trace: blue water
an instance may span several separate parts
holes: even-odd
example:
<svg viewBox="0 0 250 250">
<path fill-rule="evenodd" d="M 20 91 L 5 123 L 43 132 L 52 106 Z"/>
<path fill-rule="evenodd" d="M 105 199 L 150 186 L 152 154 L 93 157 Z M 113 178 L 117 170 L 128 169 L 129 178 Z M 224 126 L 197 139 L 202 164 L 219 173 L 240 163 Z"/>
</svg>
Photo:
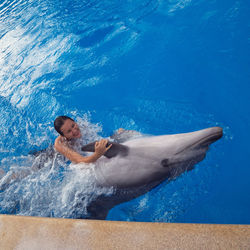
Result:
<svg viewBox="0 0 250 250">
<path fill-rule="evenodd" d="M 15 172 L 20 177 L 16 180 L 7 184 L 0 192 L 0 213 L 76 218 L 87 213 L 84 206 L 93 195 L 96 190 L 88 180 L 90 176 L 86 170 L 73 170 L 65 163 L 44 162 L 45 167 L 38 172 L 29 172 L 35 160 L 27 154 L 30 150 L 47 148 L 55 140 L 56 134 L 53 129 L 53 121 L 57 115 L 67 114 L 78 120 L 86 132 L 85 137 L 87 141 L 109 136 L 115 129 L 122 128 L 138 130 L 142 133 L 155 135 L 188 132 L 211 126 L 222 126 L 224 130 L 224 137 L 213 145 L 205 160 L 196 166 L 195 170 L 185 174 L 171 183 L 165 182 L 147 194 L 132 201 L 120 205 L 111 210 L 107 219 L 112 220 L 170 222 L 231 223 L 249 224 L 250 194 L 249 178 L 250 174 L 249 156 L 250 126 L 249 109 L 250 105 L 250 18 L 250 3 L 244 0 L 210 1 L 201 0 L 135 1 L 106 1 L 63 0 L 59 1 L 45 0 L 41 1 L 29 0 L 0 0 L 0 7 L 0 167 L 2 180 Z M 113 190 L 99 190 L 98 192 L 107 194 Z"/>
</svg>

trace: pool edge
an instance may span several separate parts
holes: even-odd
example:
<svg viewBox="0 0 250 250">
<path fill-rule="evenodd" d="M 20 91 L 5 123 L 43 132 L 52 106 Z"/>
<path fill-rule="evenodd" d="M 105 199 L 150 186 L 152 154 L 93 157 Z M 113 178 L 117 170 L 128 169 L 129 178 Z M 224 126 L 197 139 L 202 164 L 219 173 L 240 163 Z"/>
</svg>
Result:
<svg viewBox="0 0 250 250">
<path fill-rule="evenodd" d="M 32 217 L 9 215 L 0 215 L 0 249 L 61 249 L 167 249 L 165 248 L 174 249 L 250 249 L 250 225 L 203 224 L 156 223 L 140 222 L 103 221 L 99 220 L 83 220 L 54 218 Z"/>
</svg>

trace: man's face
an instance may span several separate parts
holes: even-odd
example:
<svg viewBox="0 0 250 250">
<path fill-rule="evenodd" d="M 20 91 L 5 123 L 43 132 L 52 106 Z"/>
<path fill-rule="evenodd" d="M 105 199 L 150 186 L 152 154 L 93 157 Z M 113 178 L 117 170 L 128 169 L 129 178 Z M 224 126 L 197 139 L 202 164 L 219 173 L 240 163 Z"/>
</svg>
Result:
<svg viewBox="0 0 250 250">
<path fill-rule="evenodd" d="M 80 138 L 82 136 L 81 133 L 81 132 L 76 122 L 73 121 L 69 119 L 67 119 L 64 123 L 62 127 L 61 126 L 61 130 L 63 134 L 67 139 L 71 139 Z"/>
</svg>

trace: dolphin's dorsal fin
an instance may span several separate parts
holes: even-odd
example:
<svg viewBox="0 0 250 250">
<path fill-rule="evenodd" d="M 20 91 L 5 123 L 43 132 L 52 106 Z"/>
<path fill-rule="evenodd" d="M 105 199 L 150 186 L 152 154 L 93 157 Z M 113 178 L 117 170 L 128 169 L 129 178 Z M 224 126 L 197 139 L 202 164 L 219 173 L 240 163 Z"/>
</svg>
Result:
<svg viewBox="0 0 250 250">
<path fill-rule="evenodd" d="M 127 156 L 128 152 L 128 147 L 124 145 L 118 143 L 112 142 L 108 142 L 107 145 L 108 147 L 111 143 L 112 144 L 111 148 L 103 155 L 107 157 L 107 158 L 111 158 L 116 156 L 118 155 Z M 97 142 L 93 142 L 81 147 L 82 151 L 89 152 L 95 152 L 95 143 Z"/>
</svg>

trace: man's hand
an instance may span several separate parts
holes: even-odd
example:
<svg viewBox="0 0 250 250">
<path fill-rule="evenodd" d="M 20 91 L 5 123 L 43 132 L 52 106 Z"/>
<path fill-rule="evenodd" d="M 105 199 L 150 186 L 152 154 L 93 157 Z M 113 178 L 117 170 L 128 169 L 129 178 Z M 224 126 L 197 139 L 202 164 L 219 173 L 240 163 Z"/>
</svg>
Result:
<svg viewBox="0 0 250 250">
<path fill-rule="evenodd" d="M 62 136 L 58 136 L 55 141 L 54 146 L 56 150 L 60 152 L 60 148 L 67 146 L 65 140 L 66 139 Z"/>
<path fill-rule="evenodd" d="M 110 144 L 107 148 L 106 146 L 108 142 L 108 140 L 107 139 L 103 139 L 95 143 L 95 152 L 99 157 L 101 156 L 107 151 L 111 148 L 112 144 Z"/>
</svg>

